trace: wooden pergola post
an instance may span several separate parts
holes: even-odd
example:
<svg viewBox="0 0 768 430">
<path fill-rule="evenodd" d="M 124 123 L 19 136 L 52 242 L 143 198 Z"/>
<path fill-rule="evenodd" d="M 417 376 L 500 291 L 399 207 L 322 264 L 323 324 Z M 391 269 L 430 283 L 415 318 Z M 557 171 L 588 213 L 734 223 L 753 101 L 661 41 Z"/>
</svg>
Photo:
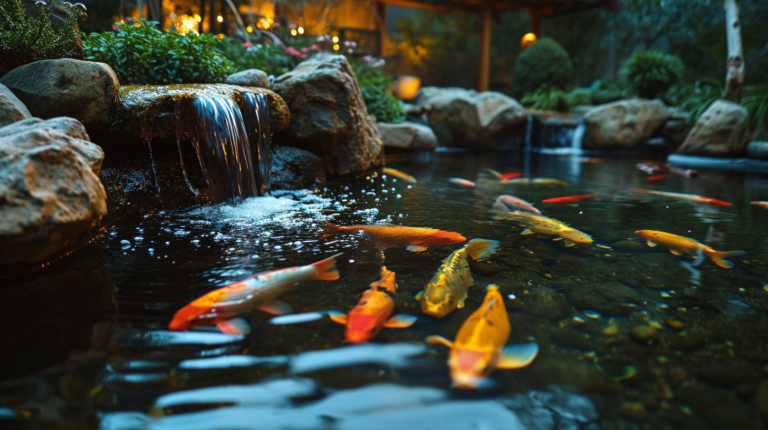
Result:
<svg viewBox="0 0 768 430">
<path fill-rule="evenodd" d="M 540 15 L 537 13 L 531 12 L 529 9 L 529 13 L 531 21 L 532 29 L 531 27 L 531 32 L 535 35 L 537 39 L 540 37 Z"/>
<path fill-rule="evenodd" d="M 481 6 L 480 15 L 481 19 L 480 34 L 479 68 L 478 73 L 478 91 L 488 91 L 490 83 L 490 61 L 491 39 L 491 7 L 487 2 L 483 2 Z"/>
<path fill-rule="evenodd" d="M 379 32 L 379 56 L 382 57 L 386 54 L 387 30 L 387 6 L 385 3 L 377 2 L 375 6 L 376 6 L 377 23 Z"/>
</svg>

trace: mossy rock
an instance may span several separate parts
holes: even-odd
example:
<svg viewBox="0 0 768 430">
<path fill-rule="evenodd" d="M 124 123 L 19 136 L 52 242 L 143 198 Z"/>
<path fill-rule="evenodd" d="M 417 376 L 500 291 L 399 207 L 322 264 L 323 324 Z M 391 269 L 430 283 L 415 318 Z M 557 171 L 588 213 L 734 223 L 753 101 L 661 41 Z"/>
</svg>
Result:
<svg viewBox="0 0 768 430">
<path fill-rule="evenodd" d="M 130 134 L 146 139 L 172 137 L 176 137 L 176 123 L 175 102 L 193 99 L 200 96 L 213 94 L 223 96 L 232 100 L 242 109 L 245 107 L 244 93 L 249 92 L 266 94 L 269 114 L 270 132 L 275 133 L 286 128 L 290 122 L 290 113 L 287 105 L 279 95 L 267 89 L 220 84 L 180 84 L 163 86 L 159 85 L 135 85 L 122 87 L 118 93 L 112 110 L 107 121 L 113 130 Z M 189 127 L 182 127 L 182 140 L 190 140 Z"/>
</svg>

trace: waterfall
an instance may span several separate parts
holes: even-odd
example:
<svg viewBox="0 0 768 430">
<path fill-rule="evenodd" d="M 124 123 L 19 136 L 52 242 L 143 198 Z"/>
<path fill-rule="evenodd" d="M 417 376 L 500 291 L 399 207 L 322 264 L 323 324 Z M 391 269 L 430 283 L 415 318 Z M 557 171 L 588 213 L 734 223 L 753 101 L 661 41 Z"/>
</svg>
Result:
<svg viewBox="0 0 768 430">
<path fill-rule="evenodd" d="M 151 145 L 151 139 L 147 139 L 146 143 L 148 147 L 151 164 L 151 168 L 152 168 L 155 185 L 157 190 L 157 195 L 161 206 L 164 210 L 164 207 L 161 194 L 161 190 L 158 179 L 157 174 L 153 153 Z"/>
<path fill-rule="evenodd" d="M 196 96 L 188 103 L 176 102 L 177 127 L 176 133 L 179 146 L 183 132 L 182 128 L 187 126 L 203 174 L 207 183 L 210 199 L 215 203 L 229 202 L 236 204 L 247 198 L 262 195 L 270 191 L 270 182 L 269 178 L 270 160 L 269 154 L 271 138 L 266 97 L 261 93 L 243 92 L 245 108 L 241 110 L 233 100 L 214 93 Z M 186 177 L 186 172 L 182 158 L 181 162 L 186 182 L 194 194 L 196 191 Z M 258 170 L 253 167 L 258 162 Z"/>
<path fill-rule="evenodd" d="M 581 154 L 582 150 L 582 143 L 586 128 L 585 121 L 579 117 L 578 124 L 572 135 L 571 148 L 572 154 Z"/>
</svg>

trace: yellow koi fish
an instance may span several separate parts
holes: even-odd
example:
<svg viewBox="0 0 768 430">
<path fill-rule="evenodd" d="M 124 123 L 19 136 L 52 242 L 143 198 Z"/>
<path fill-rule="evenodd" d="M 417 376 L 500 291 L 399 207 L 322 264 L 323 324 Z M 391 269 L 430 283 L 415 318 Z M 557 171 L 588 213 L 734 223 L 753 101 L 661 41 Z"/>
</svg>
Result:
<svg viewBox="0 0 768 430">
<path fill-rule="evenodd" d="M 382 169 L 382 173 L 398 178 L 411 183 L 415 183 L 418 181 L 414 177 L 403 172 L 395 169 L 384 167 Z"/>
<path fill-rule="evenodd" d="M 754 201 L 749 203 L 751 203 L 751 205 L 762 207 L 764 208 L 768 208 L 768 202 L 764 201 Z"/>
<path fill-rule="evenodd" d="M 345 337 L 348 343 L 361 343 L 366 342 L 374 337 L 384 328 L 406 328 L 414 324 L 417 318 L 411 315 L 403 314 L 390 317 L 395 305 L 395 295 L 397 287 L 395 280 L 395 273 L 382 267 L 380 280 L 371 284 L 371 289 L 365 291 L 356 306 L 350 311 L 348 315 L 338 311 L 327 312 L 333 321 L 346 326 Z"/>
<path fill-rule="evenodd" d="M 734 267 L 734 263 L 724 258 L 746 255 L 745 251 L 735 251 L 725 252 L 717 251 L 693 239 L 665 232 L 649 230 L 635 231 L 635 233 L 646 239 L 649 246 L 654 247 L 661 244 L 670 248 L 672 254 L 678 256 L 684 253 L 693 256 L 694 259 L 702 255 L 711 258 L 715 264 L 721 267 L 730 269 Z"/>
<path fill-rule="evenodd" d="M 451 348 L 448 362 L 454 388 L 473 389 L 478 388 L 487 377 L 496 369 L 515 369 L 527 366 L 534 360 L 538 353 L 538 346 L 536 342 L 506 346 L 511 329 L 507 312 L 497 285 L 489 285 L 482 305 L 464 322 L 458 332 L 454 342 L 439 336 L 430 336 L 425 340 L 430 344 L 441 344 Z"/>
<path fill-rule="evenodd" d="M 573 246 L 577 243 L 582 244 L 589 244 L 593 242 L 591 236 L 578 230 L 572 228 L 560 221 L 543 216 L 525 212 L 509 212 L 506 206 L 497 202 L 493 207 L 495 214 L 493 218 L 497 220 L 512 220 L 526 228 L 521 234 L 526 235 L 538 233 L 544 235 L 557 236 L 554 241 L 565 240 L 565 246 L 569 247 Z"/>
<path fill-rule="evenodd" d="M 705 203 L 723 206 L 733 206 L 733 204 L 729 202 L 693 194 L 676 193 L 668 192 L 655 191 L 642 189 L 634 189 L 631 191 L 635 193 L 646 194 L 650 194 L 674 198 L 679 199 L 692 201 L 698 203 Z"/>
<path fill-rule="evenodd" d="M 443 318 L 455 309 L 464 307 L 468 289 L 473 282 L 467 260 L 480 260 L 490 257 L 499 247 L 499 241 L 480 239 L 473 239 L 464 247 L 453 252 L 449 257 L 444 260 L 442 265 L 437 272 L 431 279 L 423 291 L 417 294 L 415 298 L 420 302 L 423 313 L 439 318 Z"/>
</svg>

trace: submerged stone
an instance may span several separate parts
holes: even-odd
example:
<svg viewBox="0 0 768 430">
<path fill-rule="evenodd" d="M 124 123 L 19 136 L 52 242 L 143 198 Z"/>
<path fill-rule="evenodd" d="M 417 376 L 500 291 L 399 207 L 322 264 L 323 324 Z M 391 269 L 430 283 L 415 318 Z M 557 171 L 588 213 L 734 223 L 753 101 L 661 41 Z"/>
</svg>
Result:
<svg viewBox="0 0 768 430">
<path fill-rule="evenodd" d="M 632 328 L 628 332 L 629 336 L 634 340 L 639 343 L 646 345 L 651 345 L 657 342 L 659 339 L 658 331 L 650 326 L 637 326 Z"/>
<path fill-rule="evenodd" d="M 605 283 L 599 283 L 566 289 L 565 293 L 571 303 L 578 308 L 597 312 L 602 315 L 628 315 L 636 309 L 631 304 L 636 304 L 639 300 L 639 295 L 632 289 L 617 282 L 609 282 Z"/>
<path fill-rule="evenodd" d="M 322 159 L 308 151 L 297 148 L 285 146 L 276 146 L 272 153 L 271 179 L 273 189 L 295 190 L 302 189 L 317 183 L 324 183 L 326 179 L 325 170 L 325 166 Z"/>
</svg>

